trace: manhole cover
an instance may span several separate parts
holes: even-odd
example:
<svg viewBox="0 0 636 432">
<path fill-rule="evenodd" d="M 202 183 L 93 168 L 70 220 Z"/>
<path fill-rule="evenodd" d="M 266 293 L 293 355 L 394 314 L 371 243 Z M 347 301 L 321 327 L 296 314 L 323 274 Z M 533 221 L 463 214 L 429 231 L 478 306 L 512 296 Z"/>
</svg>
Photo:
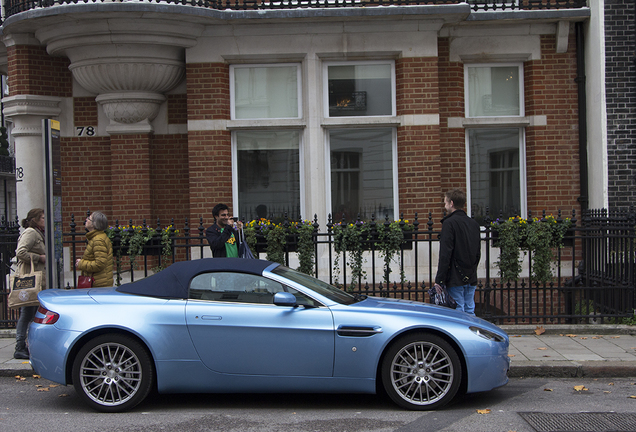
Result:
<svg viewBox="0 0 636 432">
<path fill-rule="evenodd" d="M 518 414 L 538 432 L 636 432 L 636 414 L 616 413 L 556 413 L 527 412 Z"/>
</svg>

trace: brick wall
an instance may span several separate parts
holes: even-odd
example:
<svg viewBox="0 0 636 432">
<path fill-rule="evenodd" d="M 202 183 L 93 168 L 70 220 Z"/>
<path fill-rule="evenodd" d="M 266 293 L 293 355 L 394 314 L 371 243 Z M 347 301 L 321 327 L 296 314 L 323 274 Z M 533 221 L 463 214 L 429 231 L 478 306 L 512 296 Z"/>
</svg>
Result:
<svg viewBox="0 0 636 432">
<path fill-rule="evenodd" d="M 155 226 L 158 217 L 162 226 L 169 226 L 171 218 L 175 218 L 175 223 L 178 227 L 182 227 L 186 218 L 190 216 L 189 210 L 188 151 L 188 134 L 179 135 L 157 135 L 152 138 L 150 156 L 151 160 L 150 167 L 150 181 L 151 185 L 153 217 L 152 226 Z"/>
<path fill-rule="evenodd" d="M 547 126 L 532 126 L 526 128 L 527 184 L 528 208 L 534 215 L 539 215 L 542 210 L 555 214 L 560 209 L 569 212 L 573 209 L 580 211 L 580 206 L 577 200 L 580 194 L 578 140 L 578 100 L 576 79 L 576 46 L 574 33 L 570 33 L 568 52 L 560 54 L 556 53 L 556 39 L 554 35 L 545 35 L 541 37 L 541 49 L 542 55 L 540 60 L 529 61 L 524 64 L 525 102 L 526 116 L 547 116 Z"/>
<path fill-rule="evenodd" d="M 152 195 L 150 171 L 150 159 L 151 135 L 140 134 L 138 135 L 111 135 L 110 157 L 112 164 L 112 197 L 113 195 L 112 219 L 119 218 L 121 223 L 131 218 L 134 224 L 140 224 L 143 218 L 149 218 L 152 214 Z"/>
<path fill-rule="evenodd" d="M 67 58 L 49 56 L 44 47 L 28 45 L 15 45 L 7 48 L 8 66 L 8 85 L 11 96 L 26 94 L 60 97 L 72 97 L 72 75 L 68 68 L 70 62 Z"/>
<path fill-rule="evenodd" d="M 398 128 L 397 141 L 399 184 L 399 201 L 400 212 L 408 219 L 412 219 L 417 211 L 419 219 L 425 217 L 423 213 L 439 210 L 440 180 L 438 173 L 440 160 L 439 131 L 439 125 L 428 126 L 403 126 Z M 396 61 L 396 95 L 397 115 L 415 115 L 438 114 L 439 110 L 438 63 L 437 58 L 404 58 Z M 400 216 L 395 214 L 396 219 Z"/>
<path fill-rule="evenodd" d="M 74 119 L 74 127 L 86 127 L 91 126 L 96 127 L 98 123 L 98 110 L 99 108 L 94 96 L 88 97 L 73 97 Z"/>
<path fill-rule="evenodd" d="M 69 224 L 71 220 L 71 214 L 75 214 L 75 222 L 80 230 L 83 225 L 87 210 L 94 211 L 103 211 L 109 218 L 109 223 L 114 224 L 114 218 L 112 218 L 111 166 L 110 160 L 111 154 L 109 137 L 95 137 L 89 138 L 81 137 L 62 137 L 61 142 L 61 155 L 62 189 L 63 196 L 62 200 L 64 231 L 69 230 Z"/>
<path fill-rule="evenodd" d="M 466 169 L 465 128 L 448 128 L 448 118 L 461 118 L 465 117 L 464 108 L 464 66 L 462 62 L 450 62 L 449 38 L 439 38 L 438 43 L 439 66 L 440 124 L 440 162 L 438 175 L 440 179 L 440 189 L 437 199 L 437 206 L 443 213 L 443 194 L 447 191 L 455 188 L 459 188 L 467 192 L 466 175 Z"/>
<path fill-rule="evenodd" d="M 187 110 L 188 120 L 217 119 L 230 119 L 229 65 L 222 63 L 197 63 L 195 64 L 187 64 L 186 72 L 187 74 Z"/>
<path fill-rule="evenodd" d="M 608 196 L 610 209 L 625 211 L 636 204 L 636 54 L 635 50 L 636 42 L 635 15 L 636 3 L 632 0 L 605 0 L 605 39 L 606 61 L 605 65 L 606 85 L 608 156 Z"/>
<path fill-rule="evenodd" d="M 232 211 L 232 196 L 231 135 L 229 131 L 189 131 L 188 136 L 189 181 L 190 201 L 190 213 L 192 220 L 203 216 L 206 226 L 213 223 L 212 208 L 218 203 L 226 203 Z"/>
<path fill-rule="evenodd" d="M 168 116 L 168 124 L 187 124 L 187 94 L 172 94 L 167 96 Z"/>
</svg>

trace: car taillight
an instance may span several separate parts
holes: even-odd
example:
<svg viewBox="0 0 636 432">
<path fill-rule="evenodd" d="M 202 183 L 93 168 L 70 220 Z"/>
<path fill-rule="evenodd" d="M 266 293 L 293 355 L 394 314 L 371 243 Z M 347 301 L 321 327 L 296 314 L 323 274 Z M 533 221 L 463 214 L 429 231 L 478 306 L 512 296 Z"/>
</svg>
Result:
<svg viewBox="0 0 636 432">
<path fill-rule="evenodd" d="M 40 305 L 37 312 L 45 316 L 41 317 L 35 317 L 33 321 L 40 324 L 52 324 L 56 323 L 59 318 L 59 314 L 48 310 Z"/>
</svg>

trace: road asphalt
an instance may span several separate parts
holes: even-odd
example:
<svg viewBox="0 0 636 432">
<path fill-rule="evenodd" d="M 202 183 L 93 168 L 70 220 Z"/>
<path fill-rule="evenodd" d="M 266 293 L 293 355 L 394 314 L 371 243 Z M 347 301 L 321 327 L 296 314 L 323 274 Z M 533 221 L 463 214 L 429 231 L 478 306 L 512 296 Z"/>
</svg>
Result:
<svg viewBox="0 0 636 432">
<path fill-rule="evenodd" d="M 510 335 L 510 346 L 509 355 L 511 362 L 509 377 L 550 377 L 554 378 L 583 377 L 636 377 L 636 326 L 614 325 L 540 325 L 521 325 L 499 326 Z M 28 361 L 13 359 L 15 343 L 15 330 L 0 330 L 0 376 L 25 376 L 33 373 Z"/>
</svg>

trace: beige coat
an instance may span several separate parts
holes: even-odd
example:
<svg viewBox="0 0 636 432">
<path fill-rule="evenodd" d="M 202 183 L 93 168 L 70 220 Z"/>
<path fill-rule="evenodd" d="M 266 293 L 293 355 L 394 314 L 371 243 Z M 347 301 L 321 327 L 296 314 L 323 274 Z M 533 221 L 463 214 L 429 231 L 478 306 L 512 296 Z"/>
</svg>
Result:
<svg viewBox="0 0 636 432">
<path fill-rule="evenodd" d="M 31 272 L 31 258 L 33 261 L 35 271 L 45 271 L 45 263 L 40 261 L 40 256 L 46 254 L 44 235 L 40 230 L 30 227 L 25 229 L 19 237 L 16 251 L 16 255 L 18 260 L 17 270 L 17 274 L 27 274 Z M 46 280 L 43 280 L 44 286 L 46 288 Z"/>
<path fill-rule="evenodd" d="M 110 240 L 104 231 L 95 230 L 87 233 L 88 245 L 77 267 L 85 275 L 92 275 L 94 279 L 93 287 L 111 287 L 114 285 L 113 280 L 113 248 Z"/>
</svg>

